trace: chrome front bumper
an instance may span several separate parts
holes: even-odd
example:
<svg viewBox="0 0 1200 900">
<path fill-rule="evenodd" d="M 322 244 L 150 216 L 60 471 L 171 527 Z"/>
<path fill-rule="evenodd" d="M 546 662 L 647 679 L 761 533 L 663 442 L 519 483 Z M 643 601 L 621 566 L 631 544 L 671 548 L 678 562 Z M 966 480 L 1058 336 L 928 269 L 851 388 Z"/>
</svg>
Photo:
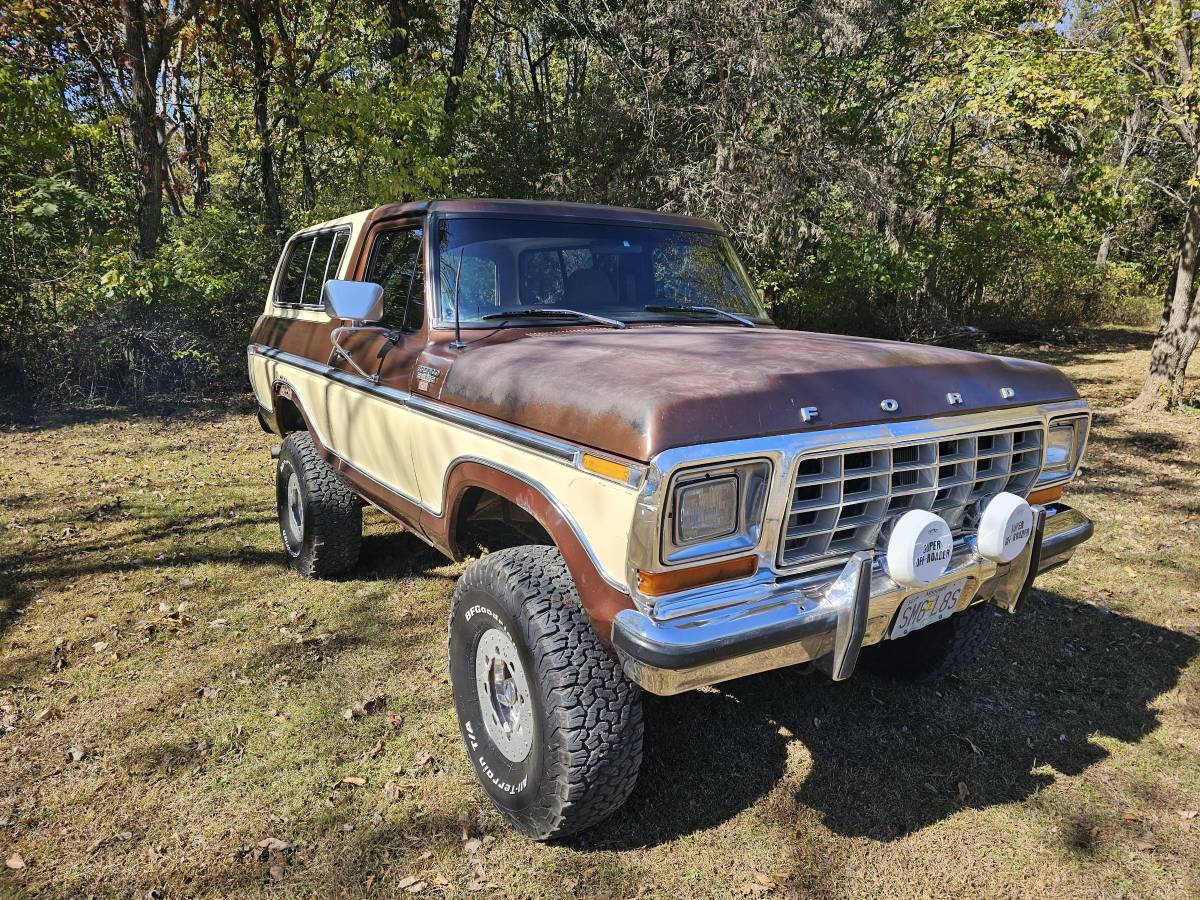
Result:
<svg viewBox="0 0 1200 900">
<path fill-rule="evenodd" d="M 998 564 L 977 554 L 972 537 L 959 541 L 947 572 L 933 583 L 915 589 L 898 586 L 875 561 L 873 551 L 858 551 L 835 576 L 777 581 L 774 591 L 747 599 L 731 589 L 724 604 L 690 616 L 662 620 L 633 609 L 622 610 L 614 619 L 612 642 L 627 676 L 652 693 L 667 695 L 784 666 L 813 661 L 837 681 L 853 674 L 860 648 L 885 640 L 896 611 L 907 596 L 966 578 L 956 613 L 988 600 L 1014 613 L 1037 575 L 1066 562 L 1079 544 L 1091 537 L 1094 525 L 1085 515 L 1063 504 L 1036 508 L 1035 534 L 1021 555 L 1008 564 Z"/>
</svg>

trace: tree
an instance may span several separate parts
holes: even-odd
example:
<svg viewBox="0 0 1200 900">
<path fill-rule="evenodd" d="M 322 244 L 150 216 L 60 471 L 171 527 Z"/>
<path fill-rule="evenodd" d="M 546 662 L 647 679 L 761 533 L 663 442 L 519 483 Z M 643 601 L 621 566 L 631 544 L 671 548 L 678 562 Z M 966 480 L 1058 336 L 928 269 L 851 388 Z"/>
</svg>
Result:
<svg viewBox="0 0 1200 900">
<path fill-rule="evenodd" d="M 1200 338 L 1200 304 L 1197 300 L 1197 267 L 1200 262 L 1200 105 L 1195 78 L 1195 42 L 1200 33 L 1200 4 L 1178 0 L 1117 0 L 1121 27 L 1117 32 L 1118 48 L 1124 50 L 1124 62 L 1143 82 L 1156 116 L 1167 123 L 1190 162 L 1180 181 L 1185 198 L 1183 220 L 1176 239 L 1173 267 L 1164 293 L 1159 327 L 1152 346 L 1149 372 L 1134 406 L 1145 409 L 1174 409 L 1182 403 L 1187 366 Z"/>
<path fill-rule="evenodd" d="M 443 155 L 449 155 L 453 147 L 455 130 L 463 77 L 466 69 L 471 39 L 472 25 L 477 0 L 459 0 L 456 24 L 454 31 L 454 43 L 443 102 L 444 120 L 444 130 L 441 144 Z"/>
<path fill-rule="evenodd" d="M 112 16 L 109 6 L 66 3 L 62 12 L 69 33 L 92 66 L 102 87 L 128 121 L 137 175 L 135 260 L 148 260 L 156 256 L 162 227 L 163 176 L 166 166 L 159 126 L 159 88 L 163 66 L 170 58 L 173 45 L 181 30 L 197 13 L 203 0 L 177 0 L 165 9 L 157 0 L 118 0 L 119 21 Z"/>
<path fill-rule="evenodd" d="M 263 19 L 260 0 L 239 0 L 238 7 L 247 29 L 250 39 L 253 79 L 253 109 L 255 128 L 257 134 L 260 177 L 267 228 L 274 235 L 278 236 L 283 228 L 283 214 L 275 171 L 276 165 L 269 106 L 270 94 L 270 83 L 268 51 L 262 28 Z"/>
</svg>

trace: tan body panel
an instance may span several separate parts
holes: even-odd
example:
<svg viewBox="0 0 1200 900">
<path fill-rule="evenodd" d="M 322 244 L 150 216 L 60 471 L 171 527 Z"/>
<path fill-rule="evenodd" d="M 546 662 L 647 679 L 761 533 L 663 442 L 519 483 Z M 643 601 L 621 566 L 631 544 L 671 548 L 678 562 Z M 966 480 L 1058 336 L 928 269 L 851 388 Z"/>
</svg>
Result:
<svg viewBox="0 0 1200 900">
<path fill-rule="evenodd" d="M 318 443 L 362 474 L 423 510 L 422 523 L 426 535 L 449 530 L 444 521 L 454 512 L 448 508 L 446 488 L 452 469 L 467 460 L 515 475 L 539 491 L 579 536 L 608 583 L 625 589 L 627 542 L 637 497 L 635 489 L 583 471 L 571 464 L 376 396 L 281 360 L 250 354 L 251 379 L 261 406 L 272 409 L 276 385 L 287 385 Z"/>
<path fill-rule="evenodd" d="M 256 356 L 252 358 L 251 370 L 263 373 L 253 377 L 257 392 L 260 385 L 272 386 L 281 382 L 289 385 L 317 440 L 326 448 L 347 461 L 364 474 L 415 503 L 423 503 L 422 493 L 415 476 L 411 448 L 420 417 L 405 407 L 337 383 L 325 377 L 279 361 Z M 264 405 L 270 406 L 270 387 L 260 396 L 269 398 Z"/>
</svg>

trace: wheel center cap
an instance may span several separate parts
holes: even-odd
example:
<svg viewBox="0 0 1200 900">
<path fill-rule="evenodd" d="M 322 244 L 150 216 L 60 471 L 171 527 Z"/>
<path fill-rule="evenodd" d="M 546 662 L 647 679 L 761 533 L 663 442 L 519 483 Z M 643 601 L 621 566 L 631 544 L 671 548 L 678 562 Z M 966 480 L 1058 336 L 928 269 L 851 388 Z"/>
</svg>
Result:
<svg viewBox="0 0 1200 900">
<path fill-rule="evenodd" d="M 504 680 L 499 686 L 498 697 L 499 701 L 506 706 L 511 707 L 516 705 L 518 697 L 517 689 L 511 678 Z"/>
</svg>

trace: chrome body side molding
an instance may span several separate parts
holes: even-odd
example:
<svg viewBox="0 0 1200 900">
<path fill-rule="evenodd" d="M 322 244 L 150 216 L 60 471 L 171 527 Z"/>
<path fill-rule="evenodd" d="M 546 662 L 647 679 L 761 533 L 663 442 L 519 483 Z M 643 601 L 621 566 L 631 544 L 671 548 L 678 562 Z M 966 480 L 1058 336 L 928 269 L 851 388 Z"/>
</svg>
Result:
<svg viewBox="0 0 1200 900">
<path fill-rule="evenodd" d="M 581 448 L 567 442 L 536 432 L 463 410 L 394 388 L 378 384 L 311 359 L 261 345 L 252 344 L 247 347 L 248 356 L 257 355 L 304 369 L 350 388 L 392 401 L 424 414 L 466 427 L 573 464 L 577 461 Z"/>
</svg>

